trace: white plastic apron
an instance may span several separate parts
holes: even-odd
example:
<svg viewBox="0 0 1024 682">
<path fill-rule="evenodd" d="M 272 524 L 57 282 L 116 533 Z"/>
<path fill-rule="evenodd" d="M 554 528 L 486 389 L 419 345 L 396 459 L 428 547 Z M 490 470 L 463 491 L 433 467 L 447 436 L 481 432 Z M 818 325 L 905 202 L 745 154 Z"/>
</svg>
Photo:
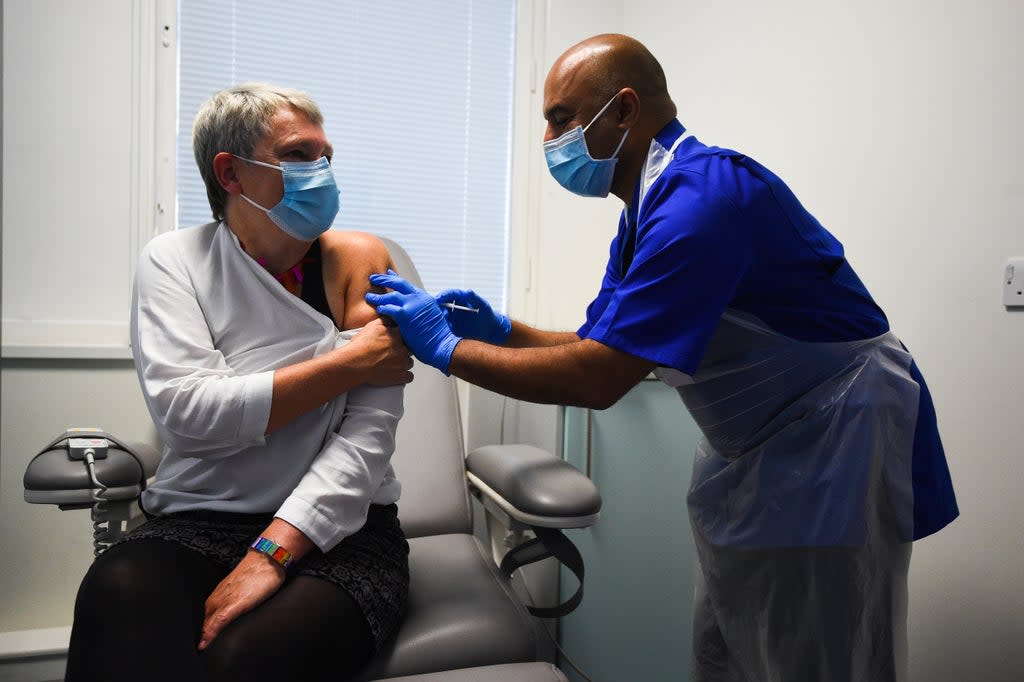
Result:
<svg viewBox="0 0 1024 682">
<path fill-rule="evenodd" d="M 704 435 L 698 446 L 687 500 L 698 558 L 694 629 L 694 672 L 697 682 L 898 682 L 906 679 L 906 583 L 912 526 L 911 457 L 920 390 L 910 376 L 911 357 L 893 334 L 851 343 L 806 343 L 780 335 L 756 318 L 735 310 L 726 310 L 694 377 L 666 367 L 655 371 L 660 380 L 676 388 Z M 668 148 L 653 139 L 642 173 L 637 216 L 648 193 L 689 133 L 684 131 Z"/>
<path fill-rule="evenodd" d="M 659 378 L 676 388 L 704 435 L 697 448 L 688 504 L 699 564 L 694 631 L 695 679 L 760 682 L 887 681 L 905 679 L 905 584 L 910 545 L 899 540 L 911 517 L 910 461 L 920 388 L 909 376 L 910 356 L 891 332 L 873 339 L 846 343 L 806 343 L 782 336 L 751 316 L 730 309 L 724 316 L 694 377 L 663 367 L 655 371 Z"/>
</svg>

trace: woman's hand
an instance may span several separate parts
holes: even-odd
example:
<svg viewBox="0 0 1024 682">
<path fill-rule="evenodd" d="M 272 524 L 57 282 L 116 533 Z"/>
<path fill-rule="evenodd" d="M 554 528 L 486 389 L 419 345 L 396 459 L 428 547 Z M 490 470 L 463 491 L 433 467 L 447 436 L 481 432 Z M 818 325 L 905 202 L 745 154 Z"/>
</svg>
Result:
<svg viewBox="0 0 1024 682">
<path fill-rule="evenodd" d="M 250 549 L 235 568 L 218 584 L 205 603 L 205 615 L 198 650 L 206 649 L 216 636 L 220 634 L 226 626 L 240 616 L 256 607 L 270 597 L 284 584 L 286 577 L 285 568 L 268 555 Z M 316 546 L 301 530 L 280 518 L 274 518 L 260 535 L 288 549 L 296 563 Z"/>
<path fill-rule="evenodd" d="M 346 350 L 355 355 L 356 360 L 368 377 L 366 383 L 378 386 L 385 386 L 409 383 L 414 377 L 410 370 L 413 364 L 411 353 L 404 343 L 397 327 L 387 327 L 381 319 L 377 318 L 366 324 L 350 342 Z"/>
<path fill-rule="evenodd" d="M 419 360 L 436 368 L 448 375 L 448 367 L 455 348 L 462 339 L 453 333 L 448 321 L 434 297 L 389 269 L 387 274 L 370 274 L 369 281 L 374 287 L 386 287 L 392 291 L 383 294 L 369 293 L 365 295 L 366 301 L 375 307 L 377 312 L 394 320 L 399 327 L 405 341 Z"/>
<path fill-rule="evenodd" d="M 265 433 L 269 435 L 306 413 L 345 392 L 362 385 L 387 386 L 406 384 L 412 381 L 412 358 L 397 329 L 386 327 L 379 318 L 367 323 L 347 344 L 306 361 L 278 369 L 274 373 L 273 400 Z"/>
<path fill-rule="evenodd" d="M 218 585 L 207 599 L 205 605 L 205 615 L 198 649 L 205 650 L 227 625 L 243 614 L 255 608 L 276 592 L 285 582 L 285 569 L 268 556 L 254 551 L 248 551 L 241 561 Z"/>
</svg>

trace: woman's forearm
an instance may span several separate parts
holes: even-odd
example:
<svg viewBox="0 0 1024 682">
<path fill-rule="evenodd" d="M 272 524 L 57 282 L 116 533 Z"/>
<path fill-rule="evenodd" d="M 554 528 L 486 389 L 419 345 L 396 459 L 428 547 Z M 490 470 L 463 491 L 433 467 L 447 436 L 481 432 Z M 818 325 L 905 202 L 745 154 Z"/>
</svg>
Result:
<svg viewBox="0 0 1024 682">
<path fill-rule="evenodd" d="M 286 521 L 275 517 L 261 535 L 274 542 L 288 551 L 294 561 L 298 562 L 317 545 L 302 531 Z"/>
<path fill-rule="evenodd" d="M 270 413 L 265 433 L 269 434 L 311 410 L 338 396 L 364 384 L 379 386 L 392 386 L 407 383 L 412 380 L 411 358 L 396 329 L 387 327 L 377 318 L 362 328 L 349 343 L 309 360 L 276 370 L 273 379 L 273 391 Z"/>
<path fill-rule="evenodd" d="M 304 414 L 367 381 L 369 370 L 358 354 L 350 351 L 347 345 L 306 361 L 279 369 L 274 372 L 273 393 L 271 408 L 266 431 L 268 435 Z"/>
<path fill-rule="evenodd" d="M 292 492 L 276 512 L 276 516 L 299 529 L 323 551 L 328 551 L 340 541 L 363 526 L 370 504 L 381 493 L 383 503 L 389 503 L 391 494 L 397 499 L 395 485 L 381 489 L 389 475 L 393 475 L 390 462 L 395 449 L 395 439 L 398 423 L 403 413 L 403 386 L 380 387 L 365 385 L 350 391 L 342 420 L 336 432 L 328 437 L 323 448 Z"/>
</svg>

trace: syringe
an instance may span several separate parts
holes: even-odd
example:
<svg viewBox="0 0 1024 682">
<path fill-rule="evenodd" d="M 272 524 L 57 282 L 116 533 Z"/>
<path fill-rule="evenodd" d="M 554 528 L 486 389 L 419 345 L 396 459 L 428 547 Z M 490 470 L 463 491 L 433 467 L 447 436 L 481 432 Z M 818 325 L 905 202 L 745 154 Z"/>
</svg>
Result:
<svg viewBox="0 0 1024 682">
<path fill-rule="evenodd" d="M 460 310 L 469 312 L 478 313 L 479 309 L 463 306 L 456 304 L 452 302 L 447 302 L 440 304 L 452 310 Z"/>
</svg>

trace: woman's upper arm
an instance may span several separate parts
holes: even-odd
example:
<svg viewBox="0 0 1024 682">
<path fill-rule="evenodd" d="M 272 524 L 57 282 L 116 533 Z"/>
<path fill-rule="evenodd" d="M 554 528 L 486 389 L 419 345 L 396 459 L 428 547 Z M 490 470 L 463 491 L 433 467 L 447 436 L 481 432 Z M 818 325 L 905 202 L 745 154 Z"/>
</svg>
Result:
<svg viewBox="0 0 1024 682">
<path fill-rule="evenodd" d="M 152 368 L 162 374 L 175 373 L 186 375 L 196 368 L 218 369 L 222 359 L 213 347 L 211 336 L 181 255 L 166 241 L 148 245 L 139 260 L 133 290 L 133 304 L 131 312 L 132 348 L 136 361 L 145 376 Z"/>
<path fill-rule="evenodd" d="M 335 320 L 342 329 L 355 329 L 363 326 L 377 316 L 375 309 L 365 301 L 364 295 L 371 290 L 369 275 L 384 272 L 394 266 L 386 246 L 377 236 L 364 232 L 328 231 L 322 244 L 324 284 L 328 302 Z"/>
<path fill-rule="evenodd" d="M 270 371 L 240 376 L 228 365 L 223 355 L 215 346 L 182 254 L 168 239 L 147 245 L 139 261 L 133 291 L 131 319 L 132 350 L 145 400 L 164 440 L 181 452 L 197 452 L 219 447 L 222 443 L 261 440 L 269 411 L 273 376 Z"/>
</svg>

